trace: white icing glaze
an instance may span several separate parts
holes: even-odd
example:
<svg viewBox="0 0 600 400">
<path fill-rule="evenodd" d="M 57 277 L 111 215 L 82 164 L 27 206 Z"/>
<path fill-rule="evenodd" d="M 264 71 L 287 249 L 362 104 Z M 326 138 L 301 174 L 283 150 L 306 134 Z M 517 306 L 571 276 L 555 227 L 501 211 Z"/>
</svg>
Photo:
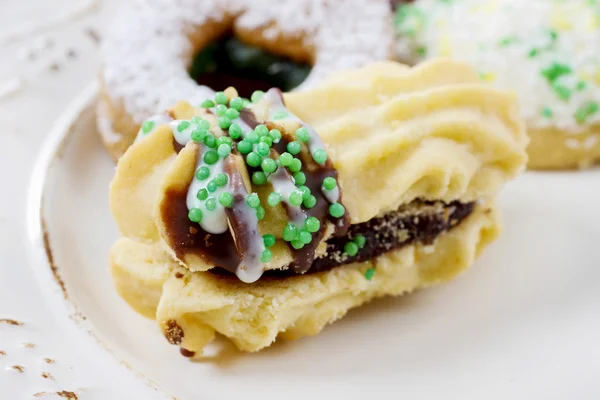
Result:
<svg viewBox="0 0 600 400">
<path fill-rule="evenodd" d="M 154 123 L 154 124 L 151 130 L 147 132 L 143 132 L 143 127 L 140 128 L 136 137 L 135 142 L 137 142 L 150 134 L 156 130 L 160 126 L 171 122 L 173 119 L 169 114 L 165 113 L 161 113 L 152 116 L 144 121 L 144 123 L 149 121 Z M 179 144 L 185 145 L 185 143 L 181 143 Z M 175 131 L 173 131 L 173 132 L 175 136 Z M 177 141 L 177 136 L 176 139 Z"/>
<path fill-rule="evenodd" d="M 302 87 L 306 87 L 325 76 L 340 70 L 358 67 L 373 61 L 389 58 L 393 44 L 390 7 L 387 0 L 280 0 L 275 4 L 269 1 L 243 0 L 218 1 L 214 0 L 132 0 L 122 7 L 110 26 L 102 43 L 101 56 L 103 65 L 102 78 L 106 89 L 111 98 L 122 101 L 127 112 L 139 123 L 149 116 L 174 104 L 181 99 L 193 99 L 196 106 L 200 99 L 212 97 L 212 89 L 197 85 L 188 75 L 187 68 L 193 56 L 193 50 L 188 38 L 189 33 L 201 28 L 208 20 L 221 21 L 225 15 L 239 15 L 234 23 L 241 28 L 265 28 L 265 35 L 273 37 L 278 34 L 303 36 L 305 45 L 315 49 L 315 64 L 308 78 Z"/>
<path fill-rule="evenodd" d="M 268 181 L 272 184 L 274 191 L 280 194 L 283 202 L 287 205 L 287 209 L 291 219 L 291 221 L 299 227 L 302 227 L 307 216 L 300 206 L 294 206 L 289 201 L 290 194 L 298 189 L 292 180 L 292 178 L 283 167 L 279 167 L 276 171 L 268 177 Z"/>
<path fill-rule="evenodd" d="M 236 270 L 236 274 L 239 279 L 246 283 L 251 283 L 257 281 L 262 275 L 264 271 L 264 267 L 261 258 L 262 253 L 265 249 L 263 238 L 258 229 L 258 219 L 255 210 L 249 207 L 245 201 L 241 205 L 241 214 L 237 217 L 243 218 L 247 225 L 253 227 L 245 233 L 250 244 L 242 256 L 242 260 Z"/>
<path fill-rule="evenodd" d="M 323 194 L 330 203 L 334 203 L 338 201 L 340 197 L 339 186 L 336 185 L 336 187 L 330 190 L 325 189 L 322 185 L 321 190 Z"/>
</svg>

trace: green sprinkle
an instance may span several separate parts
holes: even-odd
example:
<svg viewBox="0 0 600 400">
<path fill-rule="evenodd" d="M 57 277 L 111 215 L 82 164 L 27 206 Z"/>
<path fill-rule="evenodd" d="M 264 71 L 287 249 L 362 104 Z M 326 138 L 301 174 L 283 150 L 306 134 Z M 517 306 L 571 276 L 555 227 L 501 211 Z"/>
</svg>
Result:
<svg viewBox="0 0 600 400">
<path fill-rule="evenodd" d="M 301 151 L 302 147 L 299 141 L 293 141 L 289 143 L 288 143 L 286 148 L 289 153 L 293 155 L 296 155 Z"/>
<path fill-rule="evenodd" d="M 239 118 L 239 111 L 233 108 L 231 108 L 226 111 L 225 116 L 232 120 L 235 119 Z"/>
<path fill-rule="evenodd" d="M 224 105 L 228 103 L 228 99 L 224 92 L 220 91 L 215 94 L 215 101 L 217 104 L 221 104 Z"/>
<path fill-rule="evenodd" d="M 228 180 L 228 176 L 224 173 L 220 173 L 216 175 L 214 179 L 215 183 L 220 187 L 223 187 L 227 185 Z"/>
<path fill-rule="evenodd" d="M 252 193 L 246 198 L 246 202 L 248 206 L 252 208 L 257 208 L 259 205 L 260 207 L 260 200 L 257 194 L 256 193 Z"/>
<path fill-rule="evenodd" d="M 294 157 L 290 154 L 286 152 L 285 152 L 281 154 L 278 160 L 281 166 L 288 167 L 289 167 L 294 159 Z"/>
<path fill-rule="evenodd" d="M 219 155 L 216 151 L 212 150 L 210 150 L 206 152 L 203 157 L 204 162 L 209 165 L 215 164 L 219 159 Z"/>
<path fill-rule="evenodd" d="M 584 105 L 577 110 L 575 114 L 575 118 L 578 124 L 582 124 L 586 122 L 588 118 L 592 116 L 598 112 L 599 108 L 599 104 L 595 102 L 591 102 Z"/>
<path fill-rule="evenodd" d="M 310 195 L 308 198 L 303 200 L 303 206 L 308 209 L 310 209 L 314 207 L 316 205 L 317 201 L 316 197 L 314 195 Z"/>
<path fill-rule="evenodd" d="M 300 240 L 292 240 L 291 243 L 292 247 L 297 250 L 301 249 L 303 248 L 305 244 Z"/>
<path fill-rule="evenodd" d="M 347 242 L 344 247 L 344 252 L 351 257 L 356 255 L 357 254 L 359 249 L 358 248 L 357 244 L 353 242 Z"/>
<path fill-rule="evenodd" d="M 334 218 L 338 218 L 342 217 L 345 213 L 345 209 L 344 206 L 337 202 L 330 204 L 329 211 L 330 215 L 334 217 Z"/>
<path fill-rule="evenodd" d="M 242 154 L 247 154 L 251 152 L 253 147 L 251 143 L 246 140 L 241 140 L 243 141 L 238 142 L 237 147 L 238 151 Z"/>
<path fill-rule="evenodd" d="M 296 136 L 299 141 L 305 143 L 309 141 L 310 137 L 310 135 L 308 129 L 304 127 L 302 127 L 296 130 Z"/>
<path fill-rule="evenodd" d="M 326 177 L 323 181 L 322 186 L 327 190 L 331 190 L 335 188 L 336 188 L 337 184 L 336 179 L 332 177 Z"/>
<path fill-rule="evenodd" d="M 207 120 L 200 120 L 196 123 L 199 129 L 209 130 L 211 125 L 209 121 Z"/>
<path fill-rule="evenodd" d="M 216 148 L 217 146 L 217 140 L 215 136 L 211 133 L 207 133 L 207 134 L 204 139 L 204 143 L 207 147 L 212 148 Z"/>
<path fill-rule="evenodd" d="M 297 227 L 291 223 L 288 223 L 285 227 L 282 232 L 282 238 L 286 241 L 290 242 L 294 240 L 298 237 L 299 232 Z"/>
<path fill-rule="evenodd" d="M 279 130 L 275 129 L 274 129 L 270 131 L 269 132 L 269 137 L 274 141 L 272 142 L 277 143 L 281 140 L 282 136 L 281 132 Z"/>
<path fill-rule="evenodd" d="M 277 164 L 273 159 L 269 158 L 264 158 L 261 163 L 261 167 L 265 173 L 272 173 L 276 171 L 277 169 Z"/>
<path fill-rule="evenodd" d="M 253 151 L 254 152 L 251 152 L 247 155 L 246 160 L 247 164 L 252 167 L 257 167 L 261 164 L 262 158 L 259 154 Z"/>
<path fill-rule="evenodd" d="M 416 52 L 419 57 L 424 57 L 426 56 L 428 51 L 427 47 L 424 46 L 420 46 L 416 48 Z"/>
<path fill-rule="evenodd" d="M 246 140 L 253 144 L 259 143 L 259 139 L 260 139 L 258 135 L 255 131 L 249 131 L 245 136 L 245 140 Z"/>
<path fill-rule="evenodd" d="M 242 110 L 244 106 L 243 99 L 240 97 L 235 97 L 229 102 L 229 106 L 234 109 L 238 111 L 240 111 Z"/>
<path fill-rule="evenodd" d="M 256 91 L 252 93 L 251 98 L 252 103 L 257 103 L 263 98 L 264 94 L 264 92 L 259 90 Z"/>
<path fill-rule="evenodd" d="M 320 227 L 320 221 L 315 217 L 311 216 L 306 219 L 305 224 L 305 229 L 309 232 L 314 233 L 319 231 Z"/>
<path fill-rule="evenodd" d="M 261 257 L 261 261 L 265 263 L 268 263 L 272 258 L 272 251 L 268 249 L 266 249 L 262 252 Z"/>
<path fill-rule="evenodd" d="M 211 100 L 206 100 L 202 102 L 201 105 L 202 108 L 211 108 L 215 106 L 215 103 Z"/>
<path fill-rule="evenodd" d="M 297 188 L 302 192 L 302 196 L 303 200 L 309 198 L 311 194 L 311 190 L 306 186 L 301 186 Z"/>
<path fill-rule="evenodd" d="M 242 97 L 243 105 L 245 108 L 249 107 L 252 103 L 249 99 L 243 98 Z"/>
<path fill-rule="evenodd" d="M 302 172 L 297 172 L 293 174 L 294 183 L 297 185 L 304 185 L 306 182 L 306 175 Z"/>
<path fill-rule="evenodd" d="M 550 37 L 552 42 L 556 42 L 556 41 L 558 38 L 558 33 L 556 31 L 552 30 L 549 31 Z"/>
<path fill-rule="evenodd" d="M 211 197 L 207 199 L 205 203 L 205 206 L 208 211 L 214 211 L 216 208 L 216 204 L 217 206 L 216 199 L 213 197 Z"/>
<path fill-rule="evenodd" d="M 231 126 L 230 124 L 229 130 L 228 132 L 230 137 L 235 140 L 239 139 L 241 137 L 242 131 L 241 127 L 238 124 L 234 123 Z"/>
<path fill-rule="evenodd" d="M 218 188 L 218 187 L 217 183 L 213 180 L 207 184 L 207 188 L 210 193 L 214 193 Z"/>
<path fill-rule="evenodd" d="M 276 192 L 273 192 L 268 195 L 267 202 L 269 206 L 274 207 L 280 204 L 281 200 L 281 196 L 280 194 Z"/>
<path fill-rule="evenodd" d="M 552 118 L 553 114 L 552 110 L 547 106 L 545 106 L 541 111 L 541 116 L 545 118 Z"/>
<path fill-rule="evenodd" d="M 197 143 L 203 142 L 203 141 L 207 134 L 208 133 L 207 130 L 201 128 L 197 128 L 192 132 L 191 137 L 192 140 Z"/>
<path fill-rule="evenodd" d="M 261 171 L 257 171 L 252 174 L 252 182 L 257 185 L 262 185 L 266 184 L 267 180 L 266 175 Z"/>
<path fill-rule="evenodd" d="M 179 123 L 177 127 L 178 132 L 180 132 L 180 133 L 187 129 L 190 125 L 190 122 L 186 121 L 183 121 Z"/>
<path fill-rule="evenodd" d="M 215 109 L 215 114 L 219 117 L 221 117 L 225 115 L 228 109 L 225 105 L 221 104 L 219 104 Z"/>
<path fill-rule="evenodd" d="M 234 199 L 232 194 L 228 192 L 224 192 L 220 194 L 219 199 L 219 203 L 224 207 L 230 207 L 233 205 L 233 201 Z"/>
<path fill-rule="evenodd" d="M 364 274 L 365 278 L 369 281 L 371 281 L 375 275 L 376 271 L 374 268 L 370 268 L 366 270 Z"/>
<path fill-rule="evenodd" d="M 264 143 L 271 147 L 273 143 L 272 139 L 268 136 L 264 136 L 260 137 L 260 143 Z"/>
<path fill-rule="evenodd" d="M 259 155 L 263 156 L 267 156 L 270 152 L 270 147 L 265 143 L 258 143 L 257 148 L 256 146 L 256 151 Z"/>
<path fill-rule="evenodd" d="M 366 239 L 363 234 L 358 234 L 353 238 L 353 242 L 357 245 L 359 249 L 364 247 L 366 243 Z"/>
<path fill-rule="evenodd" d="M 326 162 L 328 157 L 327 152 L 323 149 L 316 149 L 312 154 L 313 158 L 318 164 L 322 165 Z"/>
<path fill-rule="evenodd" d="M 150 120 L 146 120 L 142 125 L 141 129 L 144 134 L 146 134 L 150 133 L 153 129 L 155 125 L 155 122 Z"/>
<path fill-rule="evenodd" d="M 302 204 L 303 200 L 303 192 L 300 190 L 295 190 L 290 193 L 288 200 L 291 205 L 295 206 L 299 206 Z"/>
<path fill-rule="evenodd" d="M 554 62 L 551 66 L 542 70 L 541 73 L 550 83 L 552 83 L 562 76 L 570 74 L 572 70 L 568 65 Z"/>
<path fill-rule="evenodd" d="M 197 192 L 197 198 L 200 200 L 206 200 L 208 197 L 208 193 L 207 189 L 203 188 Z"/>
<path fill-rule="evenodd" d="M 256 127 L 254 130 L 257 134 L 260 137 L 265 136 L 269 134 L 269 130 L 268 129 L 265 125 L 261 124 L 257 126 Z"/>
<path fill-rule="evenodd" d="M 518 38 L 514 36 L 509 36 L 505 37 L 499 41 L 499 45 L 502 47 L 505 47 L 514 43 L 518 41 Z"/>
<path fill-rule="evenodd" d="M 276 240 L 275 236 L 271 234 L 265 234 L 264 236 L 263 234 L 263 239 L 265 247 L 270 248 L 275 244 Z"/>
<path fill-rule="evenodd" d="M 299 240 L 303 242 L 304 244 L 308 244 L 312 241 L 312 237 L 311 233 L 305 230 L 301 230 L 298 236 Z"/>
<path fill-rule="evenodd" d="M 576 86 L 576 90 L 578 91 L 582 91 L 587 87 L 587 83 L 584 81 L 579 81 Z"/>
<path fill-rule="evenodd" d="M 284 119 L 288 117 L 288 113 L 283 111 L 278 111 L 273 114 L 273 120 L 277 120 Z"/>
<path fill-rule="evenodd" d="M 572 90 L 564 86 L 560 85 L 553 85 L 553 89 L 556 94 L 560 99 L 564 101 L 568 101 L 570 98 L 572 94 Z"/>
<path fill-rule="evenodd" d="M 217 139 L 217 141 L 218 145 L 225 144 L 229 145 L 230 147 L 233 145 L 233 141 L 230 137 L 226 136 L 222 136 Z"/>
<path fill-rule="evenodd" d="M 294 158 L 289 166 L 290 171 L 294 173 L 296 172 L 300 172 L 302 167 L 302 163 L 299 159 L 295 158 Z"/>
<path fill-rule="evenodd" d="M 224 158 L 228 156 L 231 152 L 231 146 L 227 144 L 220 144 L 217 151 L 220 157 Z"/>
<path fill-rule="evenodd" d="M 261 206 L 260 205 L 256 208 L 256 212 L 257 218 L 259 221 L 264 219 L 265 217 L 265 209 Z"/>
<path fill-rule="evenodd" d="M 191 121 L 192 124 L 194 124 L 198 125 L 202 120 L 203 119 L 199 116 L 196 116 L 192 117 L 190 121 Z"/>
<path fill-rule="evenodd" d="M 202 181 L 203 180 L 207 179 L 210 175 L 210 171 L 208 167 L 204 166 L 200 166 L 196 171 L 195 175 L 197 179 Z"/>
<path fill-rule="evenodd" d="M 202 221 L 203 215 L 202 211 L 198 208 L 193 208 L 189 210 L 188 215 L 189 220 L 191 220 L 193 222 L 199 223 Z"/>
<path fill-rule="evenodd" d="M 529 58 L 535 58 L 538 54 L 539 56 L 540 51 L 539 49 L 534 48 L 530 50 L 528 54 Z"/>
<path fill-rule="evenodd" d="M 218 118 L 218 124 L 220 128 L 224 130 L 228 129 L 231 125 L 232 123 L 231 119 L 225 116 Z"/>
</svg>

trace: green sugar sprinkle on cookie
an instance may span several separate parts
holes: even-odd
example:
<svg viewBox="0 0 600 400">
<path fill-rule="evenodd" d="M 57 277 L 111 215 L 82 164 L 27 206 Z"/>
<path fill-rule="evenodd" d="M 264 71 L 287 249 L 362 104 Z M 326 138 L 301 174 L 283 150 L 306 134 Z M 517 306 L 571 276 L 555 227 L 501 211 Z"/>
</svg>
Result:
<svg viewBox="0 0 600 400">
<path fill-rule="evenodd" d="M 242 134 L 242 130 L 240 126 L 238 124 L 234 123 L 232 124 L 231 124 L 228 131 L 229 135 L 232 139 L 236 140 L 240 138 Z"/>
<path fill-rule="evenodd" d="M 208 167 L 204 166 L 200 166 L 196 171 L 195 175 L 197 179 L 202 181 L 203 180 L 207 179 L 210 175 L 210 171 Z"/>
<path fill-rule="evenodd" d="M 253 144 L 255 144 L 259 143 L 260 136 L 259 138 L 258 134 L 254 131 L 251 131 L 246 134 L 244 139 Z"/>
<path fill-rule="evenodd" d="M 317 201 L 316 197 L 313 195 L 311 195 L 307 197 L 309 198 L 304 199 L 303 202 L 303 206 L 308 209 L 310 209 L 314 207 L 316 205 Z"/>
<path fill-rule="evenodd" d="M 239 118 L 239 111 L 233 108 L 230 108 L 225 112 L 225 116 L 232 120 L 235 119 Z"/>
<path fill-rule="evenodd" d="M 215 103 L 211 100 L 205 100 L 201 103 L 201 107 L 204 108 L 211 108 L 215 106 Z"/>
<path fill-rule="evenodd" d="M 220 173 L 216 175 L 214 179 L 215 183 L 220 187 L 225 187 L 228 181 L 228 176 L 224 173 Z"/>
<path fill-rule="evenodd" d="M 293 174 L 294 183 L 297 185 L 304 185 L 306 182 L 306 175 L 302 172 L 297 172 Z"/>
<path fill-rule="evenodd" d="M 256 193 L 252 193 L 246 198 L 246 202 L 248 206 L 252 208 L 257 208 L 259 205 L 260 207 L 260 200 L 257 194 Z"/>
<path fill-rule="evenodd" d="M 226 116 L 223 116 L 218 119 L 218 124 L 221 129 L 225 130 L 229 128 L 231 126 L 232 122 L 230 118 Z"/>
<path fill-rule="evenodd" d="M 275 172 L 277 168 L 277 164 L 275 160 L 272 159 L 267 157 L 263 159 L 261 163 L 261 167 L 265 173 L 271 173 Z"/>
<path fill-rule="evenodd" d="M 263 236 L 263 240 L 265 247 L 270 248 L 275 244 L 276 240 L 275 236 L 271 234 L 266 234 L 264 235 Z"/>
<path fill-rule="evenodd" d="M 244 106 L 244 103 L 242 98 L 240 97 L 235 97 L 229 102 L 229 106 L 233 109 L 237 110 L 238 112 L 242 110 Z"/>
<path fill-rule="evenodd" d="M 286 147 L 288 152 L 293 155 L 296 155 L 301 151 L 302 147 L 299 141 L 293 141 L 289 143 L 288 143 Z"/>
<path fill-rule="evenodd" d="M 281 200 L 281 194 L 280 194 L 276 192 L 273 192 L 269 194 L 267 200 L 267 204 L 272 207 L 274 207 L 280 204 Z"/>
<path fill-rule="evenodd" d="M 141 128 L 143 133 L 146 134 L 150 133 L 153 129 L 155 125 L 155 122 L 150 120 L 148 120 L 143 123 Z"/>
<path fill-rule="evenodd" d="M 219 195 L 219 203 L 224 207 L 230 207 L 233 205 L 233 201 L 234 199 L 232 194 L 228 192 L 224 192 Z"/>
<path fill-rule="evenodd" d="M 280 155 L 278 160 L 280 165 L 284 167 L 289 167 L 293 161 L 294 159 L 294 157 L 289 153 L 285 152 Z"/>
<path fill-rule="evenodd" d="M 304 142 L 305 143 L 309 141 L 310 137 L 310 135 L 308 129 L 304 127 L 302 127 L 296 130 L 296 137 L 300 142 Z"/>
<path fill-rule="evenodd" d="M 243 141 L 238 142 L 237 147 L 238 151 L 242 154 L 249 154 L 252 150 L 253 147 L 251 143 L 246 140 L 241 140 Z"/>
<path fill-rule="evenodd" d="M 191 138 L 194 142 L 199 143 L 203 142 L 208 132 L 206 129 L 201 128 L 197 128 L 191 133 Z"/>
<path fill-rule="evenodd" d="M 337 182 L 335 178 L 331 177 L 326 177 L 323 181 L 322 185 L 324 189 L 329 190 L 336 188 L 337 184 Z"/>
<path fill-rule="evenodd" d="M 556 62 L 554 62 L 551 66 L 541 70 L 542 75 L 551 83 L 552 83 L 562 76 L 572 73 L 572 70 L 570 66 Z"/>
<path fill-rule="evenodd" d="M 310 216 L 312 217 L 308 217 L 305 221 L 305 229 L 309 232 L 314 233 L 319 231 L 320 227 L 320 222 L 316 217 Z"/>
<path fill-rule="evenodd" d="M 300 190 L 295 190 L 290 193 L 288 200 L 291 205 L 295 206 L 299 206 L 302 204 L 303 200 L 303 192 Z"/>
<path fill-rule="evenodd" d="M 288 223 L 285 227 L 282 232 L 282 238 L 286 241 L 290 242 L 297 239 L 299 232 L 298 228 L 293 224 L 292 223 Z"/>
<path fill-rule="evenodd" d="M 356 255 L 357 254 L 359 249 L 357 244 L 353 242 L 347 242 L 344 247 L 344 252 L 351 257 Z"/>
<path fill-rule="evenodd" d="M 272 142 L 277 143 L 281 140 L 282 136 L 281 132 L 280 131 L 276 129 L 271 129 L 273 130 L 269 131 L 269 137 L 274 141 Z"/>
<path fill-rule="evenodd" d="M 261 261 L 265 263 L 268 263 L 272 258 L 272 252 L 270 249 L 266 249 L 262 252 L 261 257 Z"/>
<path fill-rule="evenodd" d="M 254 92 L 253 92 L 251 96 L 251 99 L 252 103 L 258 103 L 263 97 L 265 93 L 262 91 L 258 90 Z"/>
<path fill-rule="evenodd" d="M 233 145 L 233 141 L 230 137 L 226 136 L 222 136 L 217 139 L 217 141 L 218 145 L 225 144 L 231 146 Z"/>
<path fill-rule="evenodd" d="M 366 243 L 366 239 L 363 234 L 358 234 L 353 238 L 353 242 L 357 245 L 359 249 L 364 247 Z"/>
<path fill-rule="evenodd" d="M 214 193 L 218 188 L 218 187 L 217 183 L 213 180 L 207 184 L 207 188 L 210 193 Z"/>
<path fill-rule="evenodd" d="M 319 164 L 322 165 L 326 162 L 328 157 L 327 152 L 323 149 L 318 149 L 314 151 L 312 155 L 314 160 Z"/>
<path fill-rule="evenodd" d="M 212 148 L 216 148 L 217 146 L 217 140 L 215 136 L 211 133 L 207 133 L 207 134 L 204 139 L 204 143 L 207 147 Z"/>
<path fill-rule="evenodd" d="M 302 163 L 299 159 L 295 158 L 291 161 L 291 162 L 288 168 L 289 168 L 290 171 L 294 173 L 296 172 L 300 172 L 302 168 Z"/>
<path fill-rule="evenodd" d="M 224 143 L 224 144 L 219 145 L 217 152 L 220 157 L 225 158 L 231 153 L 231 146 L 227 144 Z"/>
<path fill-rule="evenodd" d="M 542 117 L 547 118 L 552 118 L 553 114 L 552 110 L 547 106 L 546 106 L 544 107 L 543 107 L 540 113 Z"/>
<path fill-rule="evenodd" d="M 568 101 L 571 97 L 572 93 L 572 90 L 564 86 L 560 85 L 553 85 L 553 89 L 555 93 L 560 99 L 564 101 Z"/>
<path fill-rule="evenodd" d="M 256 127 L 254 130 L 259 137 L 265 136 L 269 134 L 269 130 L 268 129 L 265 125 L 261 124 L 257 126 Z"/>
<path fill-rule="evenodd" d="M 298 239 L 304 243 L 304 244 L 308 244 L 311 243 L 312 239 L 312 234 L 309 232 L 305 230 L 303 230 L 299 232 Z"/>
<path fill-rule="evenodd" d="M 575 118 L 578 124 L 583 124 L 591 117 L 597 113 L 599 109 L 599 104 L 595 102 L 591 102 L 584 105 L 577 110 L 575 114 Z"/>
<path fill-rule="evenodd" d="M 330 204 L 329 211 L 330 215 L 334 217 L 334 218 L 338 218 L 342 217 L 345 213 L 345 209 L 344 206 L 337 202 Z"/>
<path fill-rule="evenodd" d="M 260 137 L 260 143 L 264 143 L 271 147 L 273 143 L 273 140 L 268 136 L 264 136 Z"/>
<path fill-rule="evenodd" d="M 301 240 L 297 239 L 291 241 L 291 244 L 294 249 L 298 250 L 302 249 L 305 245 Z"/>
<path fill-rule="evenodd" d="M 247 164 L 252 167 L 257 167 L 261 164 L 262 160 L 262 157 L 257 153 L 253 151 L 254 152 L 251 152 L 247 155 L 246 160 Z"/>
<path fill-rule="evenodd" d="M 263 156 L 267 156 L 268 155 L 270 151 L 270 147 L 265 143 L 264 142 L 262 143 L 258 143 L 256 147 L 256 151 L 259 155 Z"/>
<path fill-rule="evenodd" d="M 259 205 L 256 209 L 256 212 L 257 218 L 259 221 L 264 219 L 265 217 L 265 213 L 266 213 L 264 208 L 263 207 Z"/>
<path fill-rule="evenodd" d="M 306 186 L 302 185 L 301 186 L 297 188 L 302 192 L 302 196 L 303 200 L 309 198 L 311 194 L 311 190 Z"/>
<path fill-rule="evenodd" d="M 202 211 L 198 208 L 193 208 L 189 210 L 188 215 L 189 220 L 193 222 L 199 223 L 202 221 L 203 215 Z"/>
<path fill-rule="evenodd" d="M 216 204 L 216 200 L 214 197 L 210 197 L 206 200 L 205 205 L 206 209 L 209 211 L 214 211 L 216 208 L 217 202 Z"/>
<path fill-rule="evenodd" d="M 215 110 L 215 114 L 219 117 L 224 116 L 226 113 L 228 109 L 225 105 L 221 104 L 220 104 L 216 106 Z"/>
<path fill-rule="evenodd" d="M 267 178 L 264 172 L 260 171 L 257 171 L 252 174 L 252 179 L 251 177 L 252 182 L 256 185 L 262 185 L 266 184 L 267 180 Z"/>
<path fill-rule="evenodd" d="M 204 154 L 203 159 L 206 164 L 211 165 L 215 164 L 219 159 L 219 154 L 214 150 L 209 150 Z"/>
<path fill-rule="evenodd" d="M 201 188 L 197 193 L 197 198 L 200 200 L 205 200 L 207 199 L 209 194 L 207 189 L 205 188 Z"/>
<path fill-rule="evenodd" d="M 190 122 L 188 121 L 183 121 L 179 123 L 177 127 L 177 131 L 180 133 L 187 129 L 190 125 Z"/>
<path fill-rule="evenodd" d="M 366 270 L 364 274 L 366 280 L 371 281 L 375 275 L 376 271 L 374 268 L 370 268 Z"/>
<path fill-rule="evenodd" d="M 215 101 L 217 104 L 226 105 L 228 102 L 229 101 L 227 96 L 226 96 L 224 92 L 220 91 L 215 94 Z"/>
<path fill-rule="evenodd" d="M 273 114 L 273 120 L 279 120 L 284 119 L 288 117 L 288 113 L 283 111 L 278 111 Z"/>
</svg>

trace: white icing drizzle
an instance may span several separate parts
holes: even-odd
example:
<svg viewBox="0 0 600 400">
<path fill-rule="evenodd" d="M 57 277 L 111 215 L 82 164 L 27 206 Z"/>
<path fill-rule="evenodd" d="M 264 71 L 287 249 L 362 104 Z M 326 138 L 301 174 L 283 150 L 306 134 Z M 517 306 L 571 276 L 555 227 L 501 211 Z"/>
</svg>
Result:
<svg viewBox="0 0 600 400">
<path fill-rule="evenodd" d="M 272 185 L 275 192 L 280 194 L 283 202 L 287 205 L 287 209 L 290 217 L 294 224 L 299 228 L 303 227 L 305 221 L 307 216 L 300 206 L 294 206 L 289 201 L 290 194 L 298 189 L 292 180 L 292 178 L 283 167 L 279 167 L 276 171 L 268 177 L 268 179 Z"/>
<path fill-rule="evenodd" d="M 319 135 L 311 126 L 307 124 L 294 114 L 284 105 L 282 97 L 278 89 L 269 89 L 264 96 L 264 100 L 268 102 L 269 106 L 269 119 L 273 119 L 273 116 L 277 113 L 285 113 L 287 117 L 278 119 L 284 121 L 285 120 L 297 122 L 308 131 L 309 135 L 308 147 L 311 154 L 320 149 L 325 151 L 325 147 Z"/>
<path fill-rule="evenodd" d="M 330 190 L 325 189 L 322 185 L 321 190 L 323 194 L 331 204 L 332 203 L 338 202 L 338 201 L 340 197 L 339 187 L 337 184 L 336 187 Z"/>
<path fill-rule="evenodd" d="M 237 15 L 234 28 L 242 31 L 263 29 L 264 38 L 277 38 L 280 34 L 291 37 L 301 37 L 305 46 L 314 49 L 315 64 L 309 76 L 301 87 L 306 87 L 337 71 L 359 67 L 374 61 L 391 58 L 394 38 L 391 20 L 391 12 L 388 0 L 280 0 L 276 2 L 251 0 L 132 0 L 124 3 L 108 28 L 101 45 L 102 79 L 104 87 L 113 101 L 122 101 L 126 111 L 138 123 L 158 111 L 168 108 L 181 99 L 200 99 L 212 96 L 212 90 L 198 85 L 187 73 L 194 54 L 189 38 L 209 21 L 217 23 L 232 15 Z"/>
<path fill-rule="evenodd" d="M 144 123 L 149 122 L 153 122 L 152 129 L 147 132 L 143 132 L 143 125 L 141 126 L 135 139 L 134 143 L 139 141 L 146 137 L 153 132 L 160 126 L 171 122 L 173 119 L 169 114 L 165 113 L 161 113 L 152 116 L 144 121 Z M 175 135 L 175 130 L 174 133 Z"/>
</svg>

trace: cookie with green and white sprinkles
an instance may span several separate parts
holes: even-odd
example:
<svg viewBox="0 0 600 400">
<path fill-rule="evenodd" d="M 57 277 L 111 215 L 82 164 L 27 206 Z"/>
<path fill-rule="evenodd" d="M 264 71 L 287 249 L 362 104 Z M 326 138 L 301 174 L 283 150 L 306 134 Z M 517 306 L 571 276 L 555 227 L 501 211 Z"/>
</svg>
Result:
<svg viewBox="0 0 600 400">
<path fill-rule="evenodd" d="M 600 2 L 593 0 L 536 0 L 532 1 L 510 0 L 464 0 L 458 1 L 418 0 L 409 4 L 400 5 L 396 11 L 397 52 L 400 59 L 414 63 L 436 57 L 449 57 L 468 62 L 478 69 L 482 79 L 502 89 L 514 91 L 520 100 L 520 107 L 532 139 L 529 149 L 530 167 L 543 168 L 556 168 L 586 165 L 600 158 L 600 54 L 596 51 L 600 44 Z"/>
</svg>

